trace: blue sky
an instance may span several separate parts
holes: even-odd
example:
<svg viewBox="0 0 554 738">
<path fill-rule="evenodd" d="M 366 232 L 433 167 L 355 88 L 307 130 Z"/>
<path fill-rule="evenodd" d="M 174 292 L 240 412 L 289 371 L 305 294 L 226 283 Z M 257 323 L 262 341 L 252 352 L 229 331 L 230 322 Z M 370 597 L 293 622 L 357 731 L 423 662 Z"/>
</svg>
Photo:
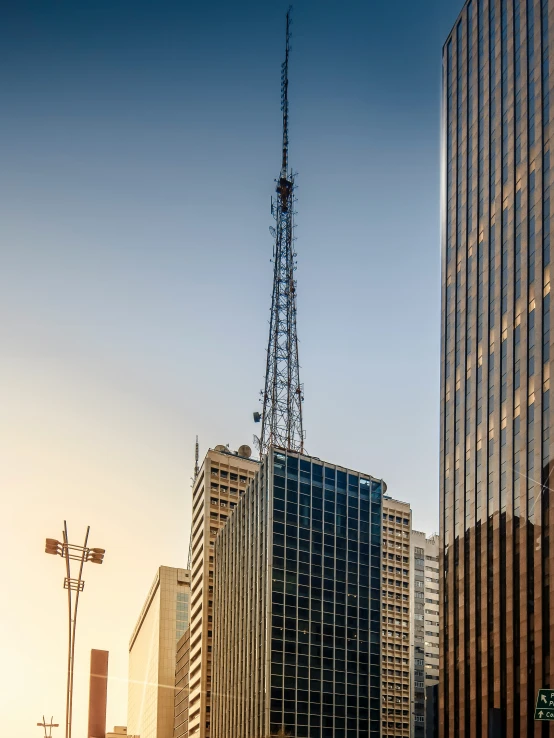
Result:
<svg viewBox="0 0 554 738">
<path fill-rule="evenodd" d="M 0 87 L 2 91 L 0 206 L 1 275 L 0 398 L 4 409 L 0 437 L 6 457 L 0 480 L 14 502 L 7 538 L 24 535 L 26 573 L 40 570 L 44 597 L 58 606 L 51 584 L 52 570 L 42 554 L 42 538 L 57 531 L 65 515 L 78 530 L 89 522 L 111 555 L 94 585 L 99 598 L 108 586 L 118 616 L 84 623 L 80 658 L 85 664 L 87 647 L 110 647 L 114 677 L 108 721 L 124 724 L 126 641 L 158 564 L 182 566 L 186 559 L 194 437 L 200 435 L 201 452 L 219 443 L 251 444 L 265 364 L 271 284 L 270 199 L 280 164 L 280 66 L 283 56 L 286 2 L 125 2 L 116 0 L 63 4 L 42 1 L 11 4 L 0 29 Z M 431 533 L 438 528 L 439 331 L 440 327 L 439 161 L 441 47 L 462 5 L 452 0 L 303 2 L 295 3 L 290 75 L 290 160 L 297 173 L 298 324 L 307 449 L 313 455 L 384 478 L 392 496 L 412 503 L 415 525 Z M 7 728 L 22 735 L 29 709 L 63 712 L 63 664 L 47 705 L 42 678 Z M 9 629 L 33 630 L 31 621 L 8 621 Z M 25 601 L 25 588 L 8 572 L 8 581 Z M 85 721 L 84 692 L 75 720 Z M 148 542 L 132 555 L 128 545 L 137 540 Z"/>
</svg>

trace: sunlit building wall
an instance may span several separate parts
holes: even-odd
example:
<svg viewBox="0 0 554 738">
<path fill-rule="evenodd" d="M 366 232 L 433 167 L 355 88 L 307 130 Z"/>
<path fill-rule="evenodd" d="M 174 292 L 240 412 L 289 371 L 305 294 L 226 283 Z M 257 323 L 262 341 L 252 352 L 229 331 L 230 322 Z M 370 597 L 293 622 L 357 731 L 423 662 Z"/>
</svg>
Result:
<svg viewBox="0 0 554 738">
<path fill-rule="evenodd" d="M 143 738 L 173 738 L 176 649 L 177 643 L 187 628 L 189 618 L 190 574 L 188 570 L 162 566 L 157 573 L 133 632 L 129 645 L 128 731 L 129 735 L 139 735 Z"/>
<path fill-rule="evenodd" d="M 211 738 L 211 716 L 213 624 L 214 615 L 213 600 L 214 576 L 214 543 L 219 530 L 226 525 L 246 488 L 259 466 L 259 462 L 230 451 L 224 446 L 220 446 L 215 450 L 208 451 L 195 480 L 193 490 L 193 505 L 191 535 L 191 603 L 189 668 L 188 735 L 192 738 Z M 243 453 L 250 453 L 249 447 L 240 447 Z"/>
<path fill-rule="evenodd" d="M 383 498 L 383 523 L 382 542 L 383 550 L 382 573 L 382 734 L 382 738 L 409 738 L 410 734 L 412 711 L 410 689 L 412 678 L 411 670 L 412 666 L 410 651 L 411 615 L 411 559 L 410 555 L 411 511 L 409 504 L 387 497 Z"/>
</svg>

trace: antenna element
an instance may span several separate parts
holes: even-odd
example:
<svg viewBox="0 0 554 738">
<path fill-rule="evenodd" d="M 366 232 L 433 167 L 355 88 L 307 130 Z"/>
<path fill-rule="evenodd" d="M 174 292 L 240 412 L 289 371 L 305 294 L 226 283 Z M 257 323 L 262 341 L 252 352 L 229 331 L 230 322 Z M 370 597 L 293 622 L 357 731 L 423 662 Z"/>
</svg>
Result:
<svg viewBox="0 0 554 738">
<path fill-rule="evenodd" d="M 277 198 L 272 204 L 272 213 L 275 220 L 275 229 L 269 229 L 274 239 L 274 273 L 265 382 L 265 387 L 262 396 L 261 433 L 256 440 L 261 456 L 272 446 L 304 453 L 304 436 L 302 416 L 303 389 L 299 379 L 298 342 L 296 324 L 296 254 L 294 250 L 294 229 L 295 175 L 289 167 L 288 156 L 288 120 L 289 114 L 288 91 L 288 73 L 291 31 L 291 6 L 286 14 L 286 34 L 285 57 L 281 70 L 281 106 L 283 114 L 283 132 L 281 169 L 276 188 Z M 254 413 L 255 420 L 259 419 L 259 414 Z"/>
</svg>

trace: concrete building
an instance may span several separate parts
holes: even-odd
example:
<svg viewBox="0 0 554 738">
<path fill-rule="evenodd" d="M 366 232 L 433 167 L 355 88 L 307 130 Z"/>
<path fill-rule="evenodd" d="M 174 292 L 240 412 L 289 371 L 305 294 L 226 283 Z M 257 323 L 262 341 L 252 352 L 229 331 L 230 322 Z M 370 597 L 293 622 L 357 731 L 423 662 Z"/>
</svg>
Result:
<svg viewBox="0 0 554 738">
<path fill-rule="evenodd" d="M 554 562 L 554 516 L 549 509 L 554 452 L 550 435 L 554 405 L 549 398 L 553 335 L 550 321 L 552 192 L 550 140 L 554 123 L 549 97 L 554 85 L 554 64 L 550 64 L 550 48 L 554 49 L 554 3 L 550 0 L 467 0 L 443 48 L 442 267 L 440 489 L 441 573 L 443 606 L 441 616 L 439 701 L 441 737 L 480 738 L 489 735 L 489 725 L 497 726 L 502 738 L 526 738 L 546 733 L 533 720 L 538 689 L 554 683 L 554 588 L 550 580 Z"/>
<path fill-rule="evenodd" d="M 410 644 L 412 664 L 411 697 L 412 710 L 411 717 L 411 738 L 439 738 L 434 731 L 437 723 L 436 704 L 436 692 L 431 688 L 438 684 L 439 674 L 439 541 L 438 536 L 426 537 L 425 533 L 412 530 L 410 552 L 411 576 L 411 640 Z"/>
<path fill-rule="evenodd" d="M 178 642 L 177 647 L 175 678 L 174 721 L 174 738 L 182 738 L 188 735 L 189 681 L 190 653 L 190 626 Z"/>
<path fill-rule="evenodd" d="M 87 738 L 105 738 L 106 734 L 107 685 L 108 675 L 108 666 L 109 652 L 101 650 L 92 649 L 90 667 L 89 696 L 88 727 Z"/>
<path fill-rule="evenodd" d="M 242 445 L 238 453 L 234 453 L 224 446 L 217 446 L 215 450 L 208 451 L 194 483 L 191 537 L 191 599 L 188 721 L 188 735 L 197 738 L 211 738 L 212 635 L 213 631 L 214 544 L 216 536 L 232 514 L 246 488 L 259 466 L 258 462 L 250 458 L 250 448 Z"/>
<path fill-rule="evenodd" d="M 176 646 L 189 624 L 190 574 L 188 570 L 162 566 L 157 573 L 134 630 L 129 645 L 128 729 L 130 734 L 140 735 L 140 738 L 172 738 L 174 726 L 174 705 Z"/>
<path fill-rule="evenodd" d="M 140 736 L 134 736 L 127 733 L 127 726 L 115 726 L 114 731 L 106 734 L 106 738 L 123 738 L 121 737 L 130 738 L 140 738 Z"/>
<path fill-rule="evenodd" d="M 228 523 L 216 538 L 214 604 L 214 680 L 212 696 L 212 738 L 246 738 L 269 735 L 281 729 L 298 738 L 379 738 L 381 726 L 381 562 L 382 496 L 385 485 L 381 480 L 296 453 L 271 449 Z"/>
<path fill-rule="evenodd" d="M 382 579 L 382 738 L 410 738 L 410 688 L 412 677 L 411 671 L 410 638 L 412 624 L 410 616 L 411 601 L 411 564 L 410 549 L 411 527 L 411 509 L 409 504 L 384 496 L 382 516 L 383 520 L 382 543 L 383 548 Z"/>
</svg>

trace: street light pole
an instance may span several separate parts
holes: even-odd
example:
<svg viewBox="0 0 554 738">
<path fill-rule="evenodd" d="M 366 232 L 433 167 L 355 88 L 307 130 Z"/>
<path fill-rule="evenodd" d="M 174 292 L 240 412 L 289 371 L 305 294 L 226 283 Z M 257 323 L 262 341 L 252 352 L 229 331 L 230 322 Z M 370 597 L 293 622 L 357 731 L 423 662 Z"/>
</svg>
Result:
<svg viewBox="0 0 554 738">
<path fill-rule="evenodd" d="M 62 542 L 55 539 L 46 538 L 45 553 L 61 556 L 65 560 L 66 570 L 66 576 L 64 580 L 64 588 L 68 593 L 68 663 L 66 701 L 66 725 L 65 738 L 71 738 L 74 658 L 76 626 L 79 597 L 84 588 L 84 581 L 82 577 L 84 563 L 89 561 L 93 563 L 102 564 L 105 552 L 103 548 L 87 548 L 90 526 L 87 527 L 84 544 L 80 546 L 69 543 L 66 520 L 64 523 L 64 529 L 62 535 Z M 78 562 L 79 569 L 77 578 L 71 578 L 71 561 Z"/>
<path fill-rule="evenodd" d="M 44 715 L 43 717 L 43 722 L 41 723 L 37 723 L 38 728 L 39 727 L 43 727 L 44 729 L 44 734 L 45 738 L 51 738 L 52 734 L 52 728 L 55 727 L 59 727 L 59 724 L 54 724 L 53 721 L 53 715 L 51 718 L 51 722 L 47 725 Z M 47 728 L 49 729 L 47 733 Z"/>
</svg>

